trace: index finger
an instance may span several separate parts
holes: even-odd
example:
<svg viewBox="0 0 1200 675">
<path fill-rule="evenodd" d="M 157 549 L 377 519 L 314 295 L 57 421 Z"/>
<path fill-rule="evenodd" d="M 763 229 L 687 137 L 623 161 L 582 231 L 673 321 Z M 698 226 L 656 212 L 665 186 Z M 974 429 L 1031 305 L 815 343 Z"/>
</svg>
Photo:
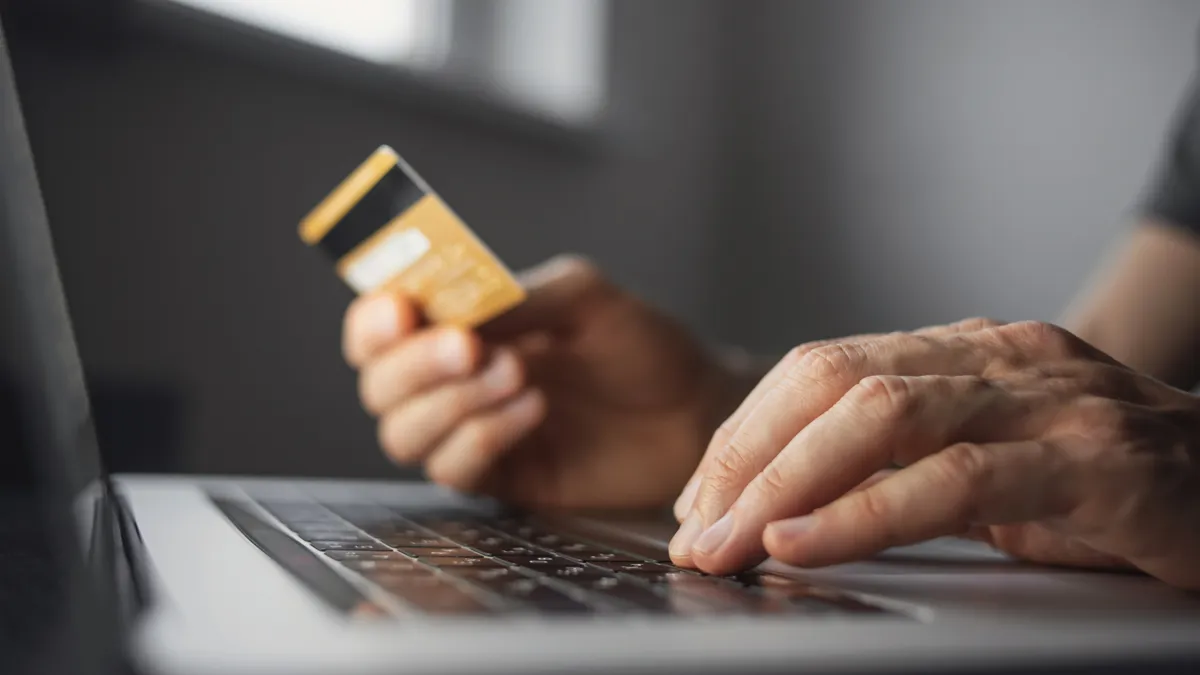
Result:
<svg viewBox="0 0 1200 675">
<path fill-rule="evenodd" d="M 701 482 L 691 514 L 685 519 L 670 548 L 673 557 L 679 564 L 690 564 L 690 548 L 700 534 L 720 519 L 754 477 L 767 466 L 792 438 L 829 409 L 862 379 L 874 375 L 898 375 L 931 374 L 952 375 L 980 373 L 986 367 L 990 354 L 971 341 L 937 337 L 927 334 L 893 334 L 860 343 L 839 343 L 816 349 L 808 354 L 782 377 L 747 416 L 735 434 L 712 457 Z"/>
<path fill-rule="evenodd" d="M 419 323 L 418 312 L 412 302 L 402 297 L 384 293 L 378 293 L 357 297 L 347 309 L 343 323 L 342 349 L 345 360 L 354 368 L 360 368 L 390 346 L 398 339 L 410 333 Z"/>
<path fill-rule="evenodd" d="M 699 567 L 714 574 L 739 569 L 763 559 L 762 532 L 767 523 L 789 516 L 807 514 L 837 498 L 893 460 L 926 454 L 964 437 L 982 440 L 984 432 L 970 428 L 985 408 L 988 425 L 1002 424 L 1023 411 L 1008 393 L 974 376 L 941 377 L 937 376 L 906 377 L 876 376 L 865 379 L 828 411 L 801 432 L 748 485 L 727 513 L 696 542 L 690 559 Z M 719 542 L 713 531 L 725 532 Z"/>
<path fill-rule="evenodd" d="M 722 451 L 750 414 L 770 391 L 780 382 L 790 369 L 796 367 L 803 358 L 818 348 L 839 344 L 858 344 L 883 338 L 885 334 L 864 334 L 846 338 L 814 341 L 795 348 L 779 361 L 753 389 L 733 413 L 716 431 L 707 447 L 700 463 L 673 507 L 675 518 L 682 522 L 692 509 L 702 479 L 714 456 Z M 999 326 L 999 322 L 984 318 L 974 318 L 963 321 L 916 330 L 913 335 L 932 337 L 969 332 Z"/>
</svg>

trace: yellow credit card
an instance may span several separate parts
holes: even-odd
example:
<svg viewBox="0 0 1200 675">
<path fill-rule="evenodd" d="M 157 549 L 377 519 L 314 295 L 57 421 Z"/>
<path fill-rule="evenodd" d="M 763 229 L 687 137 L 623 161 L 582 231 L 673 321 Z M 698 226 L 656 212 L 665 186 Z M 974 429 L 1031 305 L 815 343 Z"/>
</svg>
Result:
<svg viewBox="0 0 1200 675">
<path fill-rule="evenodd" d="M 309 245 L 320 249 L 335 262 L 338 275 L 359 294 L 383 291 L 403 294 L 413 300 L 429 322 L 475 327 L 497 316 L 523 301 L 526 293 L 514 276 L 427 184 L 390 147 L 382 146 L 354 171 L 300 222 L 300 238 Z"/>
</svg>

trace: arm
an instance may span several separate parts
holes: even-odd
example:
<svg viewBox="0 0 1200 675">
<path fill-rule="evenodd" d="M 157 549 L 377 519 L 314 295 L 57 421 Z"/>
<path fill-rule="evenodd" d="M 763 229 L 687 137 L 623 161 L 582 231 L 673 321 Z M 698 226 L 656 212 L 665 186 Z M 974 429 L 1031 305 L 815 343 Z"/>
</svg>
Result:
<svg viewBox="0 0 1200 675">
<path fill-rule="evenodd" d="M 1101 269 L 1096 279 L 1069 310 L 1062 323 L 1074 333 L 1130 367 L 1181 388 L 1192 388 L 1200 377 L 1200 236 L 1184 229 L 1148 219 L 1133 231 L 1115 257 Z"/>
</svg>

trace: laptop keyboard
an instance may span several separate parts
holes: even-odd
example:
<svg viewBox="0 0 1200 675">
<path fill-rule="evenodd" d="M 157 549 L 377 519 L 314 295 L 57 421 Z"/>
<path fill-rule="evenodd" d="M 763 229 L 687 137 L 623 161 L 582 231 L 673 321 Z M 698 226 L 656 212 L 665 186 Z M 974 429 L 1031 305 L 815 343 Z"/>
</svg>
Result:
<svg viewBox="0 0 1200 675">
<path fill-rule="evenodd" d="M 648 557 L 556 531 L 525 517 L 489 517 L 472 514 L 412 514 L 384 506 L 262 501 L 260 505 L 318 554 L 391 596 L 400 607 L 420 613 L 464 615 L 520 613 L 574 615 L 649 614 L 682 616 L 767 615 L 797 614 L 827 616 L 881 614 L 887 611 L 833 590 L 777 575 L 755 571 L 722 578 L 675 567 L 664 557 Z"/>
</svg>

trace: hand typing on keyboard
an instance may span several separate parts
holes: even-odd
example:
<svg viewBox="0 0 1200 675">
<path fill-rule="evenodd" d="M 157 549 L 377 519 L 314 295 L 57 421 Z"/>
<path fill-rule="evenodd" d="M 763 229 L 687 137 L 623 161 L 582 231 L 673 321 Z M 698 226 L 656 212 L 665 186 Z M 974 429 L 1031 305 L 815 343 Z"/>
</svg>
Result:
<svg viewBox="0 0 1200 675">
<path fill-rule="evenodd" d="M 792 351 L 750 392 L 751 371 L 713 359 L 680 328 L 578 261 L 564 259 L 530 274 L 528 302 L 477 334 L 421 327 L 414 307 L 402 298 L 373 297 L 354 304 L 346 322 L 346 357 L 361 370 L 362 401 L 377 416 L 382 446 L 398 462 L 423 462 L 431 479 L 458 489 L 481 491 L 521 506 L 649 507 L 664 504 L 687 481 L 674 506 L 682 525 L 670 545 L 674 563 L 719 575 L 754 566 L 768 555 L 800 566 L 821 566 L 870 556 L 884 549 L 945 535 L 973 536 L 1020 558 L 1056 564 L 1135 567 L 1175 585 L 1200 589 L 1200 398 L 1135 372 L 1061 328 L 1037 322 L 1006 324 L 977 320 L 916 331 L 807 344 Z M 701 453 L 717 422 L 732 411 Z"/>
<path fill-rule="evenodd" d="M 361 402 L 378 420 L 378 438 L 387 455 L 399 464 L 422 464 L 432 481 L 463 491 L 485 493 L 520 506 L 596 507 L 655 507 L 669 504 L 696 466 L 708 437 L 757 378 L 740 378 L 668 318 L 606 281 L 587 263 L 563 257 L 524 275 L 529 297 L 524 304 L 478 332 L 423 325 L 416 306 L 403 297 L 377 295 L 356 300 L 346 315 L 344 338 L 345 358 L 359 370 Z"/>
</svg>

